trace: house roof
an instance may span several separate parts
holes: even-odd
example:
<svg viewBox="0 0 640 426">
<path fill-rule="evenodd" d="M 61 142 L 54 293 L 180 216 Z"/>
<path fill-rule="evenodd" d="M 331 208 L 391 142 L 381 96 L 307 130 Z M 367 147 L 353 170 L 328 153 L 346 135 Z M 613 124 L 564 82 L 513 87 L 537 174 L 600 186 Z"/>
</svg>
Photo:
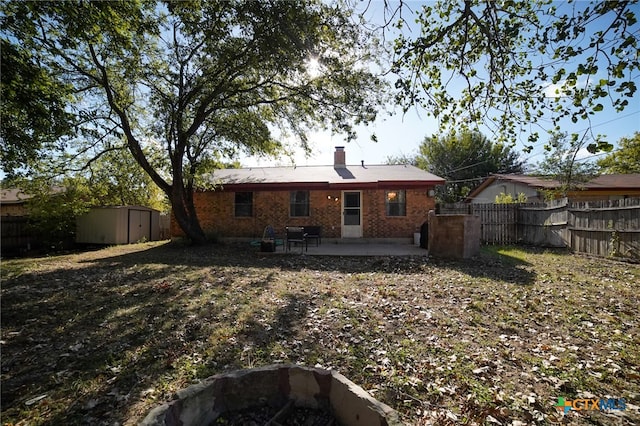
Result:
<svg viewBox="0 0 640 426">
<path fill-rule="evenodd" d="M 560 186 L 560 182 L 556 180 L 542 177 L 534 176 L 511 174 L 494 174 L 489 177 L 479 186 L 467 196 L 466 200 L 470 200 L 477 197 L 482 191 L 496 181 L 507 181 L 527 185 L 533 188 L 546 189 L 554 189 Z M 602 190 L 625 189 L 640 189 L 640 174 L 609 174 L 607 175 L 601 175 L 581 185 L 581 188 L 587 190 Z"/>
<path fill-rule="evenodd" d="M 22 189 L 18 188 L 8 188 L 0 190 L 0 204 L 19 204 L 24 203 L 30 199 L 34 196 L 29 194 L 24 193 Z M 59 186 L 52 186 L 50 189 L 50 194 L 53 195 L 59 194 L 65 192 L 65 187 Z"/>
<path fill-rule="evenodd" d="M 557 187 L 561 184 L 557 180 L 547 179 L 541 177 L 515 174 L 493 174 L 486 179 L 466 197 L 465 201 L 469 201 L 475 198 L 490 185 L 496 181 L 506 181 L 526 185 L 534 188 L 547 189 L 552 189 Z"/>
<path fill-rule="evenodd" d="M 249 168 L 216 170 L 210 177 L 210 181 L 217 185 L 222 185 L 224 189 L 288 189 L 295 188 L 306 189 L 334 187 L 344 189 L 369 188 L 427 187 L 445 184 L 444 179 L 411 165 L 348 165 L 343 167 L 325 166 L 273 167 L 255 167 Z"/>
<path fill-rule="evenodd" d="M 0 204 L 20 204 L 33 197 L 32 195 L 28 195 L 24 193 L 21 189 L 17 188 L 9 188 L 7 189 L 2 189 L 0 192 Z"/>
<path fill-rule="evenodd" d="M 601 175 L 583 185 L 585 188 L 594 190 L 599 189 L 640 189 L 640 174 L 607 174 L 605 175 Z"/>
</svg>

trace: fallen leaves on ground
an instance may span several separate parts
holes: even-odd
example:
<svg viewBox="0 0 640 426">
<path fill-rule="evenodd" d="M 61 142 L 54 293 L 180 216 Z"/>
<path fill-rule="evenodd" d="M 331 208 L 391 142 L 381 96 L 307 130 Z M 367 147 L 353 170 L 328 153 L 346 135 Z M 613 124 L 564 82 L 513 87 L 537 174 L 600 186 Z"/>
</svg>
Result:
<svg viewBox="0 0 640 426">
<path fill-rule="evenodd" d="M 276 363 L 296 363 L 335 369 L 399 412 L 409 425 L 473 424 L 517 425 L 532 424 L 631 424 L 640 421 L 640 321 L 638 317 L 640 269 L 637 265 L 532 248 L 485 248 L 477 259 L 457 261 L 404 257 L 316 257 L 293 254 L 263 254 L 239 245 L 193 247 L 164 243 L 148 243 L 46 258 L 2 260 L 2 422 L 13 425 L 64 424 L 137 424 L 151 408 L 172 398 L 174 392 L 210 375 L 224 371 Z M 555 408 L 558 398 L 625 398 L 627 410 L 606 412 L 573 410 L 565 415 Z"/>
</svg>

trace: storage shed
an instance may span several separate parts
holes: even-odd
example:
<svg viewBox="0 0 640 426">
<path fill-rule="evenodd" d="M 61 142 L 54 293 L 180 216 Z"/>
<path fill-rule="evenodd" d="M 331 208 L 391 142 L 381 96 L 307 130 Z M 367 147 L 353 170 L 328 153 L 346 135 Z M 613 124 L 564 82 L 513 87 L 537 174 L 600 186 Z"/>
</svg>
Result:
<svg viewBox="0 0 640 426">
<path fill-rule="evenodd" d="M 141 206 L 116 206 L 110 207 L 93 208 L 87 213 L 79 217 L 76 222 L 76 242 L 87 244 L 127 244 L 142 241 L 155 241 L 160 239 L 160 211 Z"/>
</svg>

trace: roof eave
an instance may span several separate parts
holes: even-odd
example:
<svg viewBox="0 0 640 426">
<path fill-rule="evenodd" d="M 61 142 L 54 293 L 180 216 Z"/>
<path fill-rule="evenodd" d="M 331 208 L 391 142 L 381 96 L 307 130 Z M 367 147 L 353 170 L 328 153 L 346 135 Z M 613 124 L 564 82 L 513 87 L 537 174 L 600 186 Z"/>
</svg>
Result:
<svg viewBox="0 0 640 426">
<path fill-rule="evenodd" d="M 444 184 L 445 180 L 434 180 L 432 181 L 386 181 L 364 182 L 274 182 L 262 183 L 258 182 L 236 183 L 219 184 L 219 191 L 235 192 L 246 191 L 270 191 L 305 190 L 346 190 L 369 189 L 412 189 L 431 188 L 435 186 Z"/>
</svg>

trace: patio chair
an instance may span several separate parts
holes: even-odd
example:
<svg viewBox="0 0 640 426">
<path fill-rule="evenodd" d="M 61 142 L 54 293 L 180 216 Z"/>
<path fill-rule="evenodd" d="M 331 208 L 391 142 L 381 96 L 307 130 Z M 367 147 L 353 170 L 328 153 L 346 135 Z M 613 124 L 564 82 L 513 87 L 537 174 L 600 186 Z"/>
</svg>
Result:
<svg viewBox="0 0 640 426">
<path fill-rule="evenodd" d="M 321 240 L 322 226 L 304 226 L 304 231 L 306 235 L 306 239 L 309 240 L 315 240 L 316 242 L 316 246 L 320 246 L 318 245 L 321 244 Z"/>
<path fill-rule="evenodd" d="M 301 253 L 303 244 L 308 252 L 308 248 L 305 231 L 303 227 L 286 227 L 286 241 L 287 251 L 290 251 L 292 242 L 294 244 L 301 243 Z"/>
</svg>

